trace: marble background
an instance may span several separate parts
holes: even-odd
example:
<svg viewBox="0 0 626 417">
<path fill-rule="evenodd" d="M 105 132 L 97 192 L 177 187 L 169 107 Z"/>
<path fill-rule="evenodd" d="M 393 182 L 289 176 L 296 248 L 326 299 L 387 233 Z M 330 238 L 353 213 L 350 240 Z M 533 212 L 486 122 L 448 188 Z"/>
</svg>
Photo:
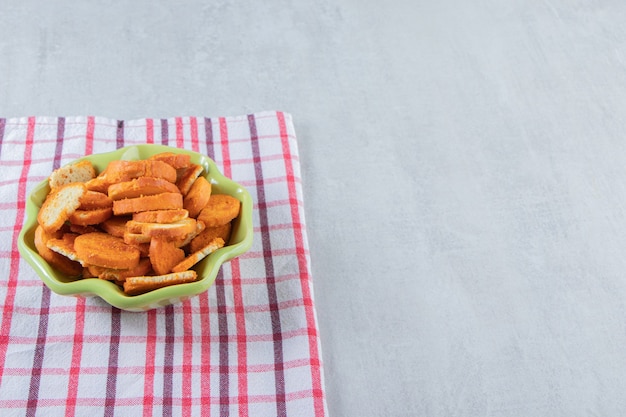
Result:
<svg viewBox="0 0 626 417">
<path fill-rule="evenodd" d="M 355 1 L 145 1 L 6 1 L 0 5 L 0 117 L 94 115 L 122 119 L 189 115 L 220 116 L 278 109 L 292 114 L 299 140 L 307 221 L 329 409 L 332 416 L 612 416 L 626 413 L 626 25 L 626 3 L 612 0 Z"/>
</svg>

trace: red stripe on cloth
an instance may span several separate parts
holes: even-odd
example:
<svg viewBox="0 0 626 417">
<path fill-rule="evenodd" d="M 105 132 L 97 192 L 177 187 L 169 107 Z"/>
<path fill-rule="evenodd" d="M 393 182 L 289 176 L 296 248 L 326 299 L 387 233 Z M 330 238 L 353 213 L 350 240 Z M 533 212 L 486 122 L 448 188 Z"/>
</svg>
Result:
<svg viewBox="0 0 626 417">
<path fill-rule="evenodd" d="M 228 320 L 228 314 L 226 310 L 226 300 L 223 269 L 221 267 L 217 275 L 214 283 L 216 290 L 217 314 L 218 325 L 219 375 L 219 395 L 220 415 L 225 416 L 229 415 L 230 394 L 229 347 Z M 213 124 L 211 119 L 205 119 L 205 128 L 207 148 L 207 153 L 209 157 L 215 160 Z M 221 122 L 218 121 L 220 128 L 221 135 Z"/>
<path fill-rule="evenodd" d="M 29 117 L 28 122 L 22 170 L 20 176 L 18 185 L 17 206 L 17 212 L 12 236 L 11 255 L 11 260 L 9 270 L 9 278 L 7 284 L 7 291 L 4 302 L 2 318 L 0 326 L 0 386 L 2 386 L 4 370 L 14 308 L 15 295 L 19 273 L 19 266 L 20 256 L 17 247 L 17 241 L 25 216 L 25 211 L 26 191 L 28 180 L 28 174 L 32 161 L 32 156 L 35 126 L 35 117 Z"/>
<path fill-rule="evenodd" d="M 4 118 L 0 118 L 0 157 L 2 154 L 2 147 L 4 140 L 4 132 L 6 124 L 6 119 Z"/>
<path fill-rule="evenodd" d="M 154 392 L 155 364 L 155 358 L 157 339 L 157 311 L 153 309 L 147 312 L 147 328 L 146 345 L 144 373 L 143 415 L 145 417 L 149 417 L 153 415 Z"/>
<path fill-rule="evenodd" d="M 230 261 L 232 273 L 233 301 L 235 308 L 235 320 L 237 332 L 237 357 L 238 379 L 238 393 L 239 415 L 248 415 L 248 400 L 247 360 L 247 342 L 245 320 L 245 315 L 240 268 L 240 262 L 238 258 L 235 258 Z M 223 166 L 223 172 L 226 177 L 231 178 L 232 174 L 228 136 L 226 121 L 222 118 L 220 121 L 221 143 Z"/>
<path fill-rule="evenodd" d="M 87 118 L 87 124 L 85 140 L 85 155 L 91 155 L 93 152 L 94 139 L 95 123 L 95 119 L 92 115 Z"/>
<path fill-rule="evenodd" d="M 147 120 L 146 118 L 146 141 L 149 145 L 154 143 L 154 121 L 152 118 L 148 118 Z"/>
<path fill-rule="evenodd" d="M 0 408 L 13 409 L 25 408 L 26 401 L 22 399 L 9 399 L 7 400 L 0 400 Z M 78 405 L 82 407 L 99 409 L 102 405 L 102 399 L 93 397 L 85 397 L 80 399 Z M 288 401 L 295 401 L 310 398 L 311 394 L 309 389 L 290 391 L 286 396 Z M 127 397 L 118 399 L 118 403 L 120 410 L 124 410 L 120 407 L 132 407 L 141 403 L 142 398 L 138 397 Z M 269 394 L 259 394 L 250 397 L 252 403 L 262 404 L 265 403 L 272 403 L 275 399 L 273 395 Z M 55 407 L 62 407 L 64 399 L 58 398 L 50 398 L 45 400 L 46 406 L 50 408 Z M 133 414 L 124 414 L 120 412 L 119 414 L 124 416 Z M 97 415 L 93 410 L 91 410 L 92 414 Z M 217 400 L 218 398 L 213 397 L 212 400 Z M 259 414 L 263 416 L 268 414 Z"/>
<path fill-rule="evenodd" d="M 211 367 L 210 348 L 201 348 L 200 367 L 200 392 L 201 416 L 206 416 L 210 414 L 211 396 Z M 202 346 L 211 346 L 210 318 L 211 310 L 210 311 L 208 292 L 199 295 L 199 303 L 200 329 L 200 338 Z"/>
<path fill-rule="evenodd" d="M 321 372 L 321 363 L 318 346 L 318 338 L 316 321 L 310 285 L 310 277 L 308 272 L 307 253 L 305 249 L 303 225 L 298 207 L 298 200 L 294 170 L 291 156 L 292 152 L 290 146 L 285 119 L 285 115 L 281 112 L 277 112 L 278 123 L 286 171 L 289 199 L 292 203 L 291 212 L 298 264 L 300 275 L 301 288 L 304 300 L 306 321 L 309 337 L 309 349 L 314 401 L 315 415 L 324 415 L 324 395 Z"/>
<path fill-rule="evenodd" d="M 275 362 L 274 369 L 277 415 L 282 416 L 286 415 L 285 380 L 284 374 L 282 332 L 278 302 L 273 261 L 273 255 L 270 236 L 268 215 L 267 211 L 265 189 L 263 179 L 262 154 L 259 145 L 259 141 L 257 133 L 256 123 L 253 113 L 248 118 L 250 133 L 250 139 L 254 162 L 254 170 L 258 185 L 257 190 L 257 197 L 259 208 L 258 212 L 261 231 L 261 243 L 263 250 L 266 276 L 267 278 L 267 288 L 273 337 L 274 359 Z"/>
<path fill-rule="evenodd" d="M 175 118 L 176 138 L 176 147 L 180 148 L 184 148 L 183 122 L 182 117 L 177 117 Z"/>
<path fill-rule="evenodd" d="M 201 416 L 210 415 L 211 405 L 211 358 L 210 349 L 201 349 L 201 360 Z M 210 346 L 212 342 L 210 323 L 210 310 L 208 291 L 200 295 L 201 335 L 201 339 L 203 346 Z M 213 142 L 212 123 L 209 118 L 204 118 L 204 124 L 205 144 L 207 148 L 207 153 L 210 158 L 214 158 Z M 213 286 L 216 288 L 216 293 L 218 293 L 218 289 L 224 290 L 220 273 L 219 271 Z M 220 352 L 220 361 L 222 345 L 218 338 L 218 349 Z M 221 317 L 218 313 L 218 324 L 221 329 Z M 219 296 L 218 299 L 218 311 L 219 309 Z M 220 383 L 221 381 L 221 373 L 220 375 Z"/>
<path fill-rule="evenodd" d="M 78 393 L 79 378 L 81 370 L 81 366 L 82 350 L 84 339 L 85 307 L 85 299 L 81 298 L 77 298 L 73 343 L 71 363 L 69 372 L 68 393 L 65 405 L 65 411 L 64 415 L 67 417 L 75 417 Z"/>
<path fill-rule="evenodd" d="M 196 152 L 199 152 L 198 128 L 198 122 L 196 117 L 191 117 L 190 120 L 191 140 L 192 150 Z"/>
</svg>

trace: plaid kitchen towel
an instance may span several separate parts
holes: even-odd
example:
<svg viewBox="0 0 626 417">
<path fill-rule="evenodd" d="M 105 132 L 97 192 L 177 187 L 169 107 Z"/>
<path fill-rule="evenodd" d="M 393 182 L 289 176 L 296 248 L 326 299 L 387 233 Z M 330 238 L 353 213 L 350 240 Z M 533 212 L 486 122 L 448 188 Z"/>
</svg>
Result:
<svg viewBox="0 0 626 417">
<path fill-rule="evenodd" d="M 98 117 L 36 117 L 0 119 L 0 355 L 0 415 L 128 416 L 177 415 L 326 416 L 320 344 L 313 296 L 296 137 L 291 116 L 282 112 L 264 112 L 234 117 L 180 117 L 164 119 L 114 120 Z M 213 286 L 207 292 L 176 305 L 139 313 L 117 310 L 98 298 L 76 298 L 53 294 L 18 253 L 17 238 L 25 218 L 25 202 L 30 190 L 56 168 L 82 156 L 141 143 L 155 143 L 197 151 L 215 160 L 221 172 L 248 189 L 254 201 L 254 244 L 249 252 L 223 265 Z"/>
</svg>

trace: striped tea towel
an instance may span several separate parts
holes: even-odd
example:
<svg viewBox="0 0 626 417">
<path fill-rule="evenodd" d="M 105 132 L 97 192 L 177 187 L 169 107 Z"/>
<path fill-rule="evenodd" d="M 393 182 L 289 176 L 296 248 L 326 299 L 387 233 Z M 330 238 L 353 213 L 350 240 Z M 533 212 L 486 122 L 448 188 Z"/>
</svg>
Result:
<svg viewBox="0 0 626 417">
<path fill-rule="evenodd" d="M 234 117 L 180 117 L 164 119 L 115 120 L 99 117 L 33 117 L 0 119 L 0 339 L 0 415 L 128 416 L 177 415 L 324 416 L 326 412 L 320 345 L 312 288 L 296 136 L 290 114 L 279 112 L 264 112 Z M 25 201 L 31 189 L 58 167 L 87 154 L 108 152 L 126 145 L 153 143 L 197 151 L 215 160 L 221 172 L 247 188 L 254 200 L 254 244 L 249 252 L 223 265 L 214 284 L 207 292 L 179 304 L 141 313 L 120 311 L 98 298 L 76 298 L 53 294 L 18 253 L 16 242 L 25 217 Z"/>
</svg>

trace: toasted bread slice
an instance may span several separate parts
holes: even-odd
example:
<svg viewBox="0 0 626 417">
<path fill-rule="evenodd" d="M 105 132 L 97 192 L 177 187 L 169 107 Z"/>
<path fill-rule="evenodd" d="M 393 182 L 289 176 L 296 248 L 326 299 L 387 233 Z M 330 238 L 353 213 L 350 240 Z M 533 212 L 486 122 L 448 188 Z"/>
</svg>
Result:
<svg viewBox="0 0 626 417">
<path fill-rule="evenodd" d="M 223 225 L 209 228 L 206 228 L 189 242 L 189 251 L 194 252 L 198 251 L 207 245 L 211 243 L 215 238 L 219 238 L 223 239 L 225 243 L 229 242 L 232 225 L 230 222 Z M 202 223 L 200 220 L 198 223 Z"/>
<path fill-rule="evenodd" d="M 162 161 L 156 160 L 144 160 L 145 164 L 145 171 L 144 176 L 162 178 L 172 183 L 175 183 L 177 178 L 177 174 L 176 170 L 170 165 Z"/>
<path fill-rule="evenodd" d="M 127 277 L 124 282 L 123 285 L 124 292 L 129 295 L 137 295 L 160 288 L 176 284 L 186 283 L 195 281 L 197 278 L 197 274 L 194 270 L 183 271 L 183 272 L 152 276 L 145 276 Z"/>
<path fill-rule="evenodd" d="M 128 198 L 136 198 L 136 197 L 153 195 L 163 193 L 178 193 L 179 191 L 178 187 L 173 183 L 161 178 L 143 176 L 129 181 L 126 181 L 110 185 L 108 189 L 108 196 L 113 200 L 118 200 Z"/>
<path fill-rule="evenodd" d="M 144 243 L 127 243 L 126 241 L 124 242 L 138 249 L 140 253 L 140 257 L 143 258 L 149 257 L 149 251 L 150 243 L 149 241 Z"/>
<path fill-rule="evenodd" d="M 180 238 L 194 232 L 196 228 L 196 220 L 192 218 L 188 218 L 172 223 L 157 223 L 139 222 L 131 220 L 126 223 L 126 232 L 136 234 L 140 234 L 146 236 L 172 240 Z"/>
<path fill-rule="evenodd" d="M 178 209 L 183 208 L 183 196 L 179 193 L 162 193 L 155 195 L 139 197 L 113 201 L 113 211 L 115 215 L 119 215 L 130 214 L 143 211 Z"/>
<path fill-rule="evenodd" d="M 111 185 L 141 177 L 154 177 L 164 179 L 171 183 L 175 183 L 177 178 L 177 174 L 175 169 L 166 163 L 161 161 L 137 160 L 114 160 L 109 163 L 106 169 L 95 178 L 87 182 L 87 186 L 89 190 L 97 191 L 106 193 Z"/>
<path fill-rule="evenodd" d="M 183 207 L 189 212 L 189 216 L 194 218 L 197 217 L 200 212 L 207 204 L 211 196 L 211 184 L 205 177 L 199 176 L 194 182 L 191 188 L 184 198 L 183 203 Z"/>
<path fill-rule="evenodd" d="M 165 162 L 154 160 L 116 160 L 109 163 L 104 175 L 108 180 L 114 183 L 130 180 L 134 178 L 138 178 L 143 176 L 161 178 L 165 179 L 172 183 L 176 181 L 176 170 L 171 166 Z"/>
<path fill-rule="evenodd" d="M 77 254 L 75 250 L 74 243 L 75 239 L 78 235 L 70 233 L 66 233 L 60 238 L 56 238 L 50 239 L 46 242 L 46 246 L 51 250 L 68 258 L 73 261 L 78 262 L 84 267 L 84 263 Z"/>
<path fill-rule="evenodd" d="M 38 223 L 50 234 L 60 229 L 63 225 L 80 205 L 80 200 L 87 190 L 85 184 L 80 182 L 74 182 L 59 187 L 48 194 L 37 216 Z"/>
<path fill-rule="evenodd" d="M 190 154 L 178 154 L 171 152 L 163 152 L 154 155 L 148 158 L 150 160 L 156 160 L 164 162 L 170 165 L 175 169 L 187 168 L 190 164 Z"/>
<path fill-rule="evenodd" d="M 86 187 L 89 191 L 92 191 L 101 193 L 106 194 L 108 190 L 108 188 L 113 182 L 109 181 L 104 175 L 100 175 L 90 180 L 85 183 Z"/>
<path fill-rule="evenodd" d="M 196 179 L 198 178 L 203 171 L 203 166 L 196 164 L 191 164 L 188 168 L 182 169 L 178 171 L 179 173 L 178 178 L 176 184 L 182 194 L 185 195 L 188 193 Z"/>
<path fill-rule="evenodd" d="M 150 259 L 146 258 L 142 258 L 134 268 L 124 269 L 103 268 L 103 267 L 92 265 L 88 265 L 87 268 L 92 276 L 111 281 L 122 282 L 128 277 L 145 275 L 150 273 L 152 269 Z"/>
<path fill-rule="evenodd" d="M 69 222 L 76 225 L 83 226 L 94 225 L 102 223 L 112 217 L 113 214 L 112 207 L 107 207 L 103 208 L 90 210 L 77 210 L 69 216 Z"/>
<path fill-rule="evenodd" d="M 187 235 L 173 240 L 173 242 L 177 247 L 182 248 L 188 246 L 190 242 L 202 232 L 205 228 L 204 223 L 200 221 L 196 221 L 196 225 L 195 230 Z"/>
<path fill-rule="evenodd" d="M 82 234 L 101 231 L 98 226 L 99 225 L 92 225 L 82 226 L 69 223 L 68 228 L 69 232 L 76 234 Z"/>
<path fill-rule="evenodd" d="M 126 222 L 132 219 L 128 216 L 114 216 L 103 222 L 100 227 L 105 231 L 113 236 L 122 238 L 126 229 Z"/>
<path fill-rule="evenodd" d="M 162 210 L 146 211 L 133 214 L 133 220 L 140 222 L 159 223 L 171 223 L 179 221 L 188 218 L 188 211 L 184 209 L 173 209 L 169 210 Z"/>
<path fill-rule="evenodd" d="M 78 262 L 72 260 L 65 256 L 53 251 L 47 246 L 47 242 L 52 239 L 57 239 L 61 237 L 59 233 L 50 235 L 40 226 L 38 226 L 35 231 L 34 243 L 38 252 L 43 259 L 55 269 L 62 273 L 71 277 L 80 276 L 83 270 L 82 265 Z"/>
<path fill-rule="evenodd" d="M 194 265 L 199 262 L 211 253 L 224 246 L 224 240 L 220 238 L 216 238 L 204 247 L 188 256 L 182 261 L 176 265 L 172 268 L 172 272 L 179 272 L 184 271 L 190 269 Z"/>
<path fill-rule="evenodd" d="M 138 249 L 128 244 L 124 243 L 123 239 L 110 235 L 107 233 L 94 232 L 80 235 L 74 240 L 74 248 L 78 257 L 82 260 L 83 264 L 94 265 L 107 268 L 120 269 L 134 268 L 138 264 L 140 257 L 140 253 Z"/>
<path fill-rule="evenodd" d="M 112 207 L 113 202 L 106 193 L 99 192 L 88 190 L 82 197 L 80 201 L 80 209 L 85 210 L 91 210 L 95 209 L 108 208 Z"/>
<path fill-rule="evenodd" d="M 127 244 L 133 246 L 149 244 L 151 240 L 150 236 L 139 233 L 124 232 L 123 237 L 123 241 Z"/>
<path fill-rule="evenodd" d="M 229 195 L 223 194 L 213 194 L 207 204 L 202 210 L 197 217 L 200 220 L 204 222 L 207 228 L 217 227 L 225 224 L 231 221 L 237 217 L 240 211 L 241 204 L 239 200 Z"/>
<path fill-rule="evenodd" d="M 185 252 L 181 249 L 180 249 L 172 242 L 162 238 L 152 238 L 150 243 L 149 258 L 153 268 L 156 274 L 161 275 L 172 272 L 172 268 L 179 263 L 185 258 Z"/>
<path fill-rule="evenodd" d="M 49 176 L 48 181 L 51 190 L 55 190 L 63 185 L 76 182 L 87 182 L 96 176 L 96 171 L 92 164 L 89 160 L 83 160 L 78 162 L 63 166 L 53 171 L 51 175 Z"/>
</svg>

